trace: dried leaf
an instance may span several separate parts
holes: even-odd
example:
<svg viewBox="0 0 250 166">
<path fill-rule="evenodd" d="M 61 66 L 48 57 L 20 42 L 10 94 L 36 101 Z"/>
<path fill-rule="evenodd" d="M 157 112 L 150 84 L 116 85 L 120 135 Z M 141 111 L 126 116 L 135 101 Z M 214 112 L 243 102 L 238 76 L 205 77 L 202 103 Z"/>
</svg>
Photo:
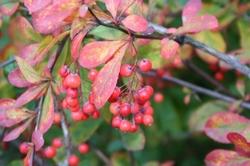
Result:
<svg viewBox="0 0 250 166">
<path fill-rule="evenodd" d="M 146 19 L 140 16 L 136 15 L 130 15 L 126 17 L 122 22 L 123 25 L 129 29 L 135 32 L 144 32 L 146 31 L 148 27 L 148 23 Z"/>
<path fill-rule="evenodd" d="M 173 40 L 170 40 L 166 38 L 164 38 L 163 40 L 162 38 L 161 45 L 161 56 L 165 58 L 166 59 L 170 59 L 174 57 L 176 54 L 177 56 L 177 53 L 179 49 L 179 47 L 180 47 L 178 43 Z"/>
<path fill-rule="evenodd" d="M 246 166 L 250 165 L 250 159 L 246 157 L 242 156 L 240 156 L 237 152 L 228 150 L 223 150 L 219 149 L 211 152 L 207 155 L 205 160 L 206 166 Z"/>
<path fill-rule="evenodd" d="M 24 4 L 28 9 L 29 13 L 32 14 L 34 12 L 36 12 L 44 8 L 49 5 L 52 1 L 53 0 L 24 0 Z"/>
<path fill-rule="evenodd" d="M 121 0 L 104 0 L 107 10 L 110 12 L 113 18 L 116 18 L 119 7 L 121 4 Z"/>
<path fill-rule="evenodd" d="M 48 83 L 43 83 L 41 84 L 35 85 L 29 88 L 22 94 L 17 99 L 15 104 L 15 108 L 21 107 L 22 106 L 26 104 L 35 99 L 41 95 L 45 92 L 48 86 Z"/>
<path fill-rule="evenodd" d="M 39 75 L 40 74 L 36 72 L 30 64 L 29 64 L 23 59 L 17 56 L 15 58 L 17 62 L 18 66 L 20 69 L 23 75 L 28 82 L 33 83 L 38 83 L 42 81 L 44 79 Z"/>
<path fill-rule="evenodd" d="M 37 151 L 41 149 L 44 144 L 43 134 L 42 134 L 40 130 L 35 130 L 32 135 L 32 143 L 34 143 L 35 149 Z"/>
<path fill-rule="evenodd" d="M 45 96 L 41 112 L 42 114 L 41 113 L 41 118 L 39 126 L 39 129 L 43 134 L 46 133 L 53 123 L 54 115 L 54 102 L 52 91 L 50 86 L 47 91 L 46 96 Z"/>
<path fill-rule="evenodd" d="M 223 143 L 230 143 L 230 142 L 227 138 L 227 134 L 231 132 L 237 132 L 242 133 L 249 125 L 250 121 L 246 118 L 235 113 L 229 112 L 220 112 L 213 114 L 208 120 L 205 126 L 205 128 L 204 130 L 207 136 L 208 136 L 216 141 Z"/>
<path fill-rule="evenodd" d="M 98 109 L 104 106 L 104 105 L 107 101 L 113 92 L 116 86 L 118 78 L 122 60 L 128 45 L 129 44 L 126 44 L 118 50 L 116 52 L 114 55 L 113 59 L 110 60 L 99 72 L 93 84 L 92 90 L 94 98 L 94 103 L 97 108 Z"/>
<path fill-rule="evenodd" d="M 4 142 L 8 142 L 14 140 L 19 137 L 22 132 L 28 127 L 29 127 L 30 123 L 32 122 L 33 118 L 31 118 L 25 122 L 21 125 L 20 125 L 14 129 L 9 132 L 10 133 L 5 134 L 4 138 L 3 139 Z"/>
<path fill-rule="evenodd" d="M 90 69 L 90 68 L 94 68 L 108 61 L 121 46 L 124 45 L 124 41 L 97 41 L 89 43 L 83 47 L 80 53 L 79 62 L 82 67 Z"/>
</svg>

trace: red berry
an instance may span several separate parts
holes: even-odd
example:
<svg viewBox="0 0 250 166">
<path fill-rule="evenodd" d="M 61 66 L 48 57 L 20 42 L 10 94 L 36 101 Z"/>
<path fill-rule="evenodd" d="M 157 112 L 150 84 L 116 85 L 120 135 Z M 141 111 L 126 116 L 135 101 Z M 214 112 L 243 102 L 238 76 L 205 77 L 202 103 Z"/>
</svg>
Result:
<svg viewBox="0 0 250 166">
<path fill-rule="evenodd" d="M 130 132 L 136 132 L 138 130 L 138 126 L 136 124 L 132 124 L 130 128 Z"/>
<path fill-rule="evenodd" d="M 56 112 L 55 111 L 54 118 L 54 123 L 56 124 L 60 124 L 61 120 L 61 116 L 60 113 Z"/>
<path fill-rule="evenodd" d="M 96 109 L 95 105 L 90 103 L 91 102 L 86 102 L 83 106 L 82 110 L 83 110 L 84 113 L 91 115 Z"/>
<path fill-rule="evenodd" d="M 154 101 L 157 103 L 161 103 L 164 99 L 164 97 L 162 93 L 158 92 L 159 93 L 155 93 L 154 97 Z"/>
<path fill-rule="evenodd" d="M 221 81 L 224 79 L 224 74 L 221 72 L 217 72 L 214 77 L 215 77 L 216 80 Z"/>
<path fill-rule="evenodd" d="M 89 117 L 89 115 L 85 113 L 82 113 L 82 119 L 83 121 L 88 119 Z"/>
<path fill-rule="evenodd" d="M 140 106 L 136 103 L 132 103 L 131 106 L 131 113 L 134 114 L 138 113 L 140 110 Z"/>
<path fill-rule="evenodd" d="M 152 116 L 150 115 L 144 115 L 143 118 L 143 124 L 146 126 L 151 126 L 152 125 L 154 121 Z"/>
<path fill-rule="evenodd" d="M 75 107 L 80 104 L 79 103 L 79 102 L 77 98 L 68 97 L 68 95 L 65 99 L 67 103 L 68 106 L 71 107 Z"/>
<path fill-rule="evenodd" d="M 135 113 L 134 120 L 136 124 L 140 124 L 143 123 L 143 114 L 141 113 L 137 113 L 136 115 Z"/>
<path fill-rule="evenodd" d="M 55 148 L 59 148 L 62 147 L 63 143 L 61 138 L 54 138 L 52 142 L 52 146 Z"/>
<path fill-rule="evenodd" d="M 94 119 L 98 119 L 100 116 L 100 112 L 96 110 L 92 113 L 92 118 Z"/>
<path fill-rule="evenodd" d="M 109 108 L 110 112 L 114 115 L 118 115 L 120 111 L 120 105 L 122 105 L 118 102 L 114 102 L 116 103 L 111 103 Z"/>
<path fill-rule="evenodd" d="M 93 82 L 95 79 L 98 73 L 99 72 L 95 69 L 91 69 L 88 74 L 88 79 Z"/>
<path fill-rule="evenodd" d="M 81 121 L 82 119 L 82 113 L 83 115 L 82 111 L 78 111 L 76 112 L 71 112 L 71 117 L 73 121 Z"/>
<path fill-rule="evenodd" d="M 152 64 L 150 60 L 146 59 L 141 59 L 143 60 L 139 61 L 138 65 L 141 71 L 146 72 L 150 71 L 152 68 Z"/>
<path fill-rule="evenodd" d="M 68 88 L 66 91 L 67 96 L 74 98 L 76 98 L 78 95 L 78 90 L 76 89 Z"/>
<path fill-rule="evenodd" d="M 122 120 L 120 126 L 120 130 L 123 132 L 129 132 L 131 127 L 131 123 L 127 120 Z"/>
<path fill-rule="evenodd" d="M 90 148 L 88 144 L 86 143 L 82 143 L 84 144 L 80 144 L 78 147 L 78 151 L 82 154 L 85 154 L 89 152 Z"/>
<path fill-rule="evenodd" d="M 78 166 L 79 162 L 79 159 L 76 155 L 72 154 L 74 155 L 70 155 L 68 159 L 68 162 L 69 166 Z"/>
<path fill-rule="evenodd" d="M 69 70 L 67 66 L 65 65 L 61 67 L 59 71 L 60 76 L 64 78 L 69 74 Z"/>
<path fill-rule="evenodd" d="M 121 93 L 121 91 L 119 87 L 116 87 L 113 92 L 109 99 L 109 102 L 116 102 L 118 99 Z"/>
<path fill-rule="evenodd" d="M 73 107 L 70 107 L 70 111 L 72 112 L 76 112 L 80 111 L 80 107 L 79 104 Z"/>
<path fill-rule="evenodd" d="M 116 116 L 112 118 L 112 127 L 117 128 L 119 128 L 122 120 L 119 116 Z"/>
<path fill-rule="evenodd" d="M 81 84 L 81 79 L 79 75 L 77 74 L 71 74 L 73 73 L 70 74 L 66 77 L 64 81 L 64 85 L 69 88 L 79 88 Z"/>
<path fill-rule="evenodd" d="M 150 95 L 148 91 L 147 92 L 145 88 L 143 88 L 139 90 L 138 93 L 138 100 L 142 103 L 144 103 L 150 99 Z"/>
<path fill-rule="evenodd" d="M 48 147 L 44 149 L 44 156 L 47 158 L 52 158 L 56 156 L 56 149 L 54 147 L 50 146 L 48 146 Z"/>
<path fill-rule="evenodd" d="M 154 92 L 154 90 L 151 86 L 147 85 L 143 88 L 150 94 L 148 95 L 152 96 Z"/>
<path fill-rule="evenodd" d="M 145 107 L 144 110 L 144 114 L 149 115 L 153 115 L 154 111 L 154 110 L 150 105 L 149 107 Z"/>
<path fill-rule="evenodd" d="M 19 150 L 21 154 L 27 154 L 29 150 L 29 145 L 25 142 L 21 143 L 19 146 Z"/>
<path fill-rule="evenodd" d="M 120 114 L 124 117 L 128 116 L 131 112 L 131 107 L 129 103 L 122 103 L 120 107 Z"/>
<path fill-rule="evenodd" d="M 121 67 L 120 71 L 120 75 L 123 77 L 128 77 L 132 75 L 133 71 L 133 66 L 129 64 L 123 64 Z"/>
<path fill-rule="evenodd" d="M 95 99 L 94 94 L 93 96 L 93 92 L 90 92 L 89 97 L 88 98 L 89 102 L 93 104 Z"/>
<path fill-rule="evenodd" d="M 63 100 L 61 104 L 63 109 L 67 109 L 68 105 L 66 100 Z"/>
</svg>

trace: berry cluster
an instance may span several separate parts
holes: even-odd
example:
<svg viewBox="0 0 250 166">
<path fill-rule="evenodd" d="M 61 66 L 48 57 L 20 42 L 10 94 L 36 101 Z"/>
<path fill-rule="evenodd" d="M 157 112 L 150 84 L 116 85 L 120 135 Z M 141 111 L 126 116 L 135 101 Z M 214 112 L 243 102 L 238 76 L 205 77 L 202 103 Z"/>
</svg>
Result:
<svg viewBox="0 0 250 166">
<path fill-rule="evenodd" d="M 117 86 L 109 99 L 110 105 L 109 109 L 113 116 L 112 121 L 112 127 L 117 128 L 123 132 L 136 132 L 138 129 L 140 124 L 144 124 L 146 126 L 151 126 L 153 123 L 153 115 L 154 111 L 149 101 L 152 95 L 154 90 L 151 86 L 145 86 L 140 88 L 134 89 L 128 85 L 127 93 L 122 90 Z M 120 71 L 120 77 L 128 77 L 132 76 L 135 72 L 135 66 L 128 64 L 122 64 Z M 148 59 L 144 59 L 138 62 L 137 66 L 141 71 L 146 72 L 150 71 L 152 68 L 152 63 Z M 131 80 L 134 81 L 136 80 Z"/>
<path fill-rule="evenodd" d="M 67 66 L 63 66 L 60 70 L 60 75 L 62 79 L 62 84 L 63 88 L 66 93 L 66 96 L 62 103 L 62 104 L 63 109 L 69 109 L 71 112 L 71 118 L 75 121 L 80 121 L 85 120 L 89 118 L 89 116 L 91 116 L 95 119 L 99 118 L 100 114 L 99 112 L 96 108 L 94 104 L 91 103 L 93 102 L 88 101 L 85 103 L 84 103 L 82 108 L 81 109 L 79 98 L 80 97 L 79 94 L 81 83 L 81 79 L 78 73 L 71 73 L 68 67 Z M 93 80 L 95 77 L 95 75 L 94 70 L 89 77 Z"/>
</svg>

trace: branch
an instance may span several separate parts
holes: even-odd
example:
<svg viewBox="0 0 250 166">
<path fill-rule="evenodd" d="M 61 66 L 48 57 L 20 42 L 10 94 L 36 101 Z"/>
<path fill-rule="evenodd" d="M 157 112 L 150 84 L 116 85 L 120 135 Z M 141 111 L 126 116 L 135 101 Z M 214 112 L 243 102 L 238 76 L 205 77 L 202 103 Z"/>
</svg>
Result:
<svg viewBox="0 0 250 166">
<path fill-rule="evenodd" d="M 98 158 L 102 160 L 107 166 L 112 166 L 112 163 L 106 155 L 100 150 L 96 148 L 93 148 L 94 151 Z"/>
<path fill-rule="evenodd" d="M 161 35 L 151 34 L 139 34 L 129 31 L 129 32 L 125 29 L 119 26 L 120 25 L 115 25 L 112 23 L 105 23 L 100 20 L 90 8 L 89 7 L 89 11 L 96 20 L 99 25 L 101 25 L 119 30 L 136 38 L 152 39 L 159 40 L 160 40 L 167 37 L 172 39 L 173 40 L 174 40 L 180 44 L 188 44 L 198 49 L 202 50 L 202 51 L 211 55 L 230 65 L 231 67 L 245 75 L 250 78 L 250 68 L 247 66 L 241 63 L 237 58 L 232 55 L 230 55 L 223 53 L 200 42 L 195 40 L 188 36 L 182 35 L 178 36 L 174 36 L 170 34 L 167 34 L 167 28 L 164 27 L 153 23 L 149 23 L 149 26 L 153 27 L 155 31 L 156 32 L 160 34 Z"/>
<path fill-rule="evenodd" d="M 216 92 L 212 90 L 201 87 L 185 81 L 181 80 L 177 78 L 165 75 L 160 79 L 166 81 L 177 84 L 178 85 L 182 85 L 180 86 L 186 87 L 198 93 L 204 94 L 208 96 L 213 97 L 218 99 L 229 103 L 233 103 L 239 101 L 239 100 L 233 97 L 228 96 L 218 92 Z M 151 77 L 156 77 L 157 75 L 155 71 L 150 71 L 152 72 L 142 73 L 144 76 Z M 250 109 L 250 103 L 243 101 L 242 101 L 240 105 L 243 108 Z"/>
<path fill-rule="evenodd" d="M 13 58 L 11 58 L 1 63 L 0 64 L 0 69 L 1 69 L 15 62 L 15 59 Z"/>
</svg>

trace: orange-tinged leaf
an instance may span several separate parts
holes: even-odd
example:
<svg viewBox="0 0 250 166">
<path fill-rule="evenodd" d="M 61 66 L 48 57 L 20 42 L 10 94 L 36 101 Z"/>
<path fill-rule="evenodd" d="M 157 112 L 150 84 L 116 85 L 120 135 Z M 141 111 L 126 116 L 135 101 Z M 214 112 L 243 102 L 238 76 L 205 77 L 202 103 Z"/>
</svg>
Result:
<svg viewBox="0 0 250 166">
<path fill-rule="evenodd" d="M 44 79 L 39 75 L 40 74 L 36 72 L 31 65 L 26 62 L 25 60 L 20 57 L 16 56 L 15 58 L 19 68 L 21 71 L 21 72 L 26 80 L 31 83 L 38 83 L 42 81 Z"/>
<path fill-rule="evenodd" d="M 172 40 L 170 40 L 166 38 L 164 38 L 163 40 L 162 38 L 161 45 L 161 56 L 165 58 L 166 59 L 170 59 L 174 57 L 176 54 L 177 56 L 177 53 L 179 49 L 179 47 L 180 47 L 178 43 Z"/>
<path fill-rule="evenodd" d="M 32 137 L 32 143 L 34 144 L 35 148 L 36 151 L 40 150 L 44 144 L 43 134 L 42 134 L 40 130 L 35 130 L 34 132 L 33 130 Z"/>
<path fill-rule="evenodd" d="M 0 99 L 0 111 L 4 111 L 10 108 L 14 105 L 15 101 L 14 99 L 6 98 L 2 98 L 4 99 Z"/>
<path fill-rule="evenodd" d="M 41 112 L 42 113 L 41 116 L 39 127 L 39 129 L 43 134 L 48 131 L 48 130 L 51 126 L 53 124 L 54 114 L 54 101 L 52 91 L 50 86 L 47 91 L 46 96 L 45 96 Z"/>
<path fill-rule="evenodd" d="M 121 0 L 104 0 L 107 10 L 110 12 L 113 18 L 116 18 L 119 7 L 121 4 Z"/>
<path fill-rule="evenodd" d="M 82 67 L 90 69 L 90 68 L 94 68 L 108 61 L 121 46 L 124 45 L 124 41 L 97 41 L 89 43 L 83 47 L 80 53 L 79 62 Z"/>
<path fill-rule="evenodd" d="M 10 133 L 5 134 L 4 138 L 3 139 L 4 142 L 8 142 L 14 140 L 19 137 L 22 132 L 28 127 L 29 127 L 30 123 L 32 122 L 33 118 L 31 118 L 25 122 L 21 125 L 20 125 L 9 132 Z"/>
<path fill-rule="evenodd" d="M 44 93 L 45 93 L 45 92 L 48 87 L 48 83 L 44 83 L 36 85 L 35 85 L 29 88 L 22 94 L 17 99 L 15 103 L 15 108 L 21 107 L 22 106 L 26 104 L 35 99 Z"/>
<path fill-rule="evenodd" d="M 205 126 L 204 130 L 207 136 L 208 136 L 216 141 L 223 143 L 230 143 L 230 142 L 227 138 L 227 134 L 231 132 L 237 132 L 241 133 L 248 127 L 250 122 L 249 119 L 246 118 L 235 113 L 229 112 L 220 112 L 213 114 L 208 120 Z"/>
<path fill-rule="evenodd" d="M 31 83 L 26 80 L 22 74 L 20 70 L 21 69 L 15 69 L 11 71 L 8 76 L 8 81 L 14 86 L 19 88 L 23 88 L 26 87 L 31 86 Z"/>
<path fill-rule="evenodd" d="M 122 59 L 124 55 L 127 48 L 128 44 L 123 45 L 119 50 L 118 49 L 114 55 L 113 59 L 110 60 L 99 72 L 93 84 L 92 90 L 94 98 L 94 103 L 95 105 L 98 109 L 104 106 L 107 101 L 113 92 L 116 86 L 119 75 Z"/>
<path fill-rule="evenodd" d="M 81 32 L 76 35 L 73 39 L 71 45 L 71 57 L 74 59 L 72 60 L 77 60 L 79 56 L 80 52 L 81 45 L 82 41 L 87 33 L 87 31 L 83 32 Z"/>
<path fill-rule="evenodd" d="M 218 149 L 211 152 L 206 156 L 205 160 L 206 166 L 249 166 L 250 164 L 250 159 L 248 157 L 240 156 L 237 152 L 228 150 L 224 150 Z"/>
<path fill-rule="evenodd" d="M 238 133 L 234 132 L 230 132 L 227 136 L 228 140 L 235 145 L 235 148 L 238 153 L 242 155 L 250 157 L 250 144 L 246 139 L 245 137 Z"/>
<path fill-rule="evenodd" d="M 49 5 L 52 1 L 53 0 L 24 0 L 24 4 L 28 9 L 30 14 L 34 12 L 38 11 Z"/>
<path fill-rule="evenodd" d="M 144 32 L 146 31 L 148 27 L 148 23 L 146 19 L 141 16 L 135 15 L 130 15 L 126 17 L 122 22 L 123 25 L 127 28 L 135 32 Z"/>
</svg>

